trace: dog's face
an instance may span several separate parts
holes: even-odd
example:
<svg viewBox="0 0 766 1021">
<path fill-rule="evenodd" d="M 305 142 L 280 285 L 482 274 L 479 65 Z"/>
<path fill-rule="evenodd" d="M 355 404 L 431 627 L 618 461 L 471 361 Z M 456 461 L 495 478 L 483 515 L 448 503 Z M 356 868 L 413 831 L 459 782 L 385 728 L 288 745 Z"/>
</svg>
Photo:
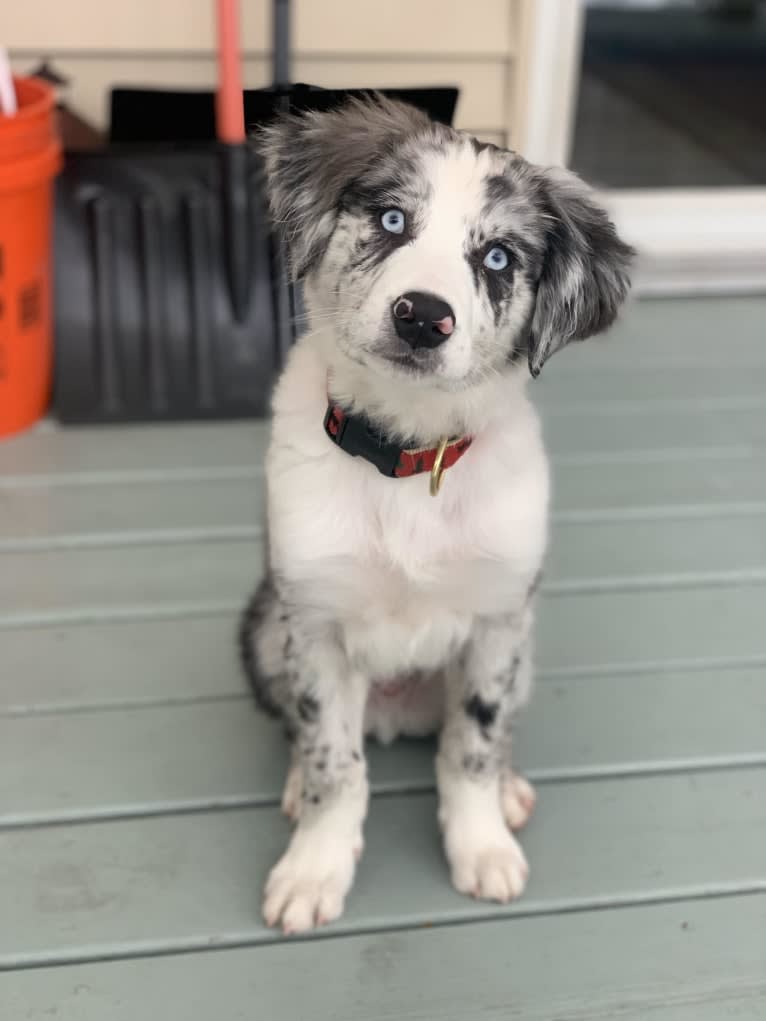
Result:
<svg viewBox="0 0 766 1021">
<path fill-rule="evenodd" d="M 412 108 L 377 97 L 328 112 L 285 117 L 262 132 L 260 144 L 265 160 L 272 213 L 289 243 L 293 275 L 306 281 L 313 324 L 332 323 L 334 341 L 346 356 L 378 372 L 416 374 L 442 388 L 463 388 L 512 367 L 524 356 L 534 376 L 548 357 L 569 340 L 582 339 L 610 326 L 629 288 L 627 271 L 632 253 L 579 179 L 565 171 L 534 167 L 516 154 L 480 143 L 466 135 L 434 122 Z"/>
</svg>

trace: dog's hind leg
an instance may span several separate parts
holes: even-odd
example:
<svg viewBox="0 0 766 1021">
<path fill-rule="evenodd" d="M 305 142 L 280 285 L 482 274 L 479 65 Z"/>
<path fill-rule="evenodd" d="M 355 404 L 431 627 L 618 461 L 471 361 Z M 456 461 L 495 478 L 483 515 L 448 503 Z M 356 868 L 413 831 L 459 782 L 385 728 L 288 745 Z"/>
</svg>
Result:
<svg viewBox="0 0 766 1021">
<path fill-rule="evenodd" d="M 522 829 L 530 819 L 536 804 L 536 794 L 533 787 L 526 778 L 511 768 L 511 748 L 509 739 L 501 772 L 500 794 L 501 806 L 506 823 L 514 831 Z M 532 684 L 532 667 L 529 641 L 527 641 L 519 652 L 513 686 L 514 692 L 510 709 L 511 716 L 528 699 Z"/>
<path fill-rule="evenodd" d="M 301 808 L 303 784 L 299 752 L 295 742 L 295 728 L 290 719 L 290 700 L 289 681 L 286 669 L 285 652 L 289 642 L 288 612 L 280 598 L 271 576 L 267 574 L 246 607 L 241 617 L 239 639 L 242 662 L 259 706 L 270 715 L 281 716 L 284 720 L 291 747 L 291 762 L 286 779 L 281 802 L 282 811 L 294 822 L 298 820 Z"/>
<path fill-rule="evenodd" d="M 521 775 L 506 767 L 502 773 L 500 795 L 503 814 L 507 825 L 513 830 L 519 830 L 525 826 L 532 814 L 536 803 L 536 794 L 532 785 Z"/>
<path fill-rule="evenodd" d="M 239 644 L 242 664 L 259 707 L 272 716 L 284 716 L 288 695 L 288 682 L 285 670 L 284 651 L 288 640 L 287 611 L 278 594 L 271 574 L 267 573 L 246 606 L 241 616 L 239 630 Z"/>
<path fill-rule="evenodd" d="M 281 810 L 293 823 L 297 823 L 300 817 L 303 791 L 303 778 L 300 760 L 301 756 L 296 746 L 294 744 L 291 751 L 291 762 L 286 779 L 281 800 Z"/>
</svg>

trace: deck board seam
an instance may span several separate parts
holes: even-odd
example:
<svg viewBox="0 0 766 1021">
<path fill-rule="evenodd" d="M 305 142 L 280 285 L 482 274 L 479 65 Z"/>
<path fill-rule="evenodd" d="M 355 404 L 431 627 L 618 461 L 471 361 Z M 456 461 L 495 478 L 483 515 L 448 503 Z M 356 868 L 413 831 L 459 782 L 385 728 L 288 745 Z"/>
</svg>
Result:
<svg viewBox="0 0 766 1021">
<path fill-rule="evenodd" d="M 234 811 L 275 808 L 280 804 L 281 793 L 270 795 L 224 795 L 207 798 L 160 802 L 149 805 L 128 804 L 118 807 L 24 816 L 0 814 L 0 833 L 74 827 L 136 820 L 161 819 L 182 816 L 211 815 Z M 732 772 L 766 766 L 766 752 L 738 754 L 708 759 L 703 758 L 640 764 L 631 764 L 560 769 L 542 768 L 525 771 L 526 777 L 538 786 L 606 782 L 624 779 L 643 779 L 685 775 Z M 435 781 L 381 784 L 370 789 L 373 800 L 395 797 L 400 798 L 436 794 Z"/>
<path fill-rule="evenodd" d="M 214 942 L 204 937 L 151 942 L 144 939 L 140 946 L 96 950 L 88 947 L 64 951 L 0 956 L 0 973 L 31 969 L 69 966 L 217 951 L 270 946 L 277 944 L 286 946 L 334 939 L 423 930 L 424 922 L 415 920 L 354 927 L 341 921 L 329 929 L 318 929 L 304 935 L 291 937 L 288 944 L 279 933 L 261 931 L 257 937 L 234 933 L 228 936 L 218 935 Z M 749 896 L 766 895 L 766 880 L 739 880 L 702 886 L 692 885 L 686 889 L 655 891 L 646 894 L 617 896 L 608 898 L 584 898 L 547 902 L 538 906 L 515 906 L 511 910 L 499 906 L 495 915 L 449 916 L 428 922 L 427 930 L 492 922 L 498 923 L 567 914 L 617 910 Z"/>
<path fill-rule="evenodd" d="M 764 655 L 740 657 L 712 657 L 705 659 L 680 658 L 643 662 L 622 662 L 541 669 L 536 676 L 536 683 L 549 683 L 609 676 L 642 676 L 673 671 L 701 671 L 715 669 L 721 670 L 766 667 L 766 652 Z M 58 703 L 47 702 L 35 705 L 15 704 L 0 708 L 0 719 L 73 715 L 130 710 L 163 708 L 201 704 L 250 700 L 249 692 L 230 692 L 163 697 L 124 698 L 100 702 L 91 701 Z"/>
<path fill-rule="evenodd" d="M 78 488 L 93 485 L 120 485 L 137 483 L 178 484 L 201 481 L 246 481 L 259 480 L 264 477 L 261 452 L 252 462 L 228 465 L 203 464 L 184 468 L 174 468 L 96 469 L 0 475 L 0 490 L 60 487 Z M 684 447 L 652 447 L 621 451 L 590 449 L 562 453 L 550 452 L 550 460 L 554 465 L 569 466 L 633 463 L 638 464 L 717 460 L 762 460 L 766 453 L 766 445 L 757 442 L 746 443 Z"/>
<path fill-rule="evenodd" d="M 244 524 L 238 525 L 206 525 L 183 528 L 156 528 L 91 531 L 57 534 L 46 536 L 21 536 L 10 538 L 0 538 L 0 554 L 36 554 L 54 552 L 164 545 L 173 546 L 188 544 L 253 542 L 263 538 L 265 529 L 259 524 Z M 551 516 L 554 524 L 587 526 L 593 524 L 712 519 L 731 516 L 742 517 L 757 517 L 766 514 L 766 499 L 740 502 L 647 505 L 633 508 L 616 507 L 557 510 Z"/>
<path fill-rule="evenodd" d="M 239 613 L 242 599 L 223 600 L 149 603 L 126 603 L 106 608 L 84 605 L 75 609 L 11 612 L 0 612 L 0 631 L 7 630 L 154 619 L 178 619 L 203 616 L 218 616 Z M 541 587 L 543 597 L 554 598 L 576 595 L 612 594 L 729 587 L 738 588 L 758 588 L 766 585 L 766 568 L 685 572 L 641 576 L 622 576 L 615 578 L 596 578 L 554 582 Z"/>
<path fill-rule="evenodd" d="M 76 469 L 59 471 L 0 474 L 0 490 L 59 488 L 139 484 L 182 484 L 203 481 L 257 481 L 263 479 L 262 451 L 254 453 L 253 462 L 224 465 L 206 464 L 176 468 L 170 465 L 158 468 L 95 469 Z M 549 452 L 553 465 L 572 466 L 630 463 L 643 464 L 717 460 L 762 460 L 766 454 L 766 446 L 757 441 L 749 443 L 670 447 L 652 447 L 620 451 L 589 449 L 558 454 L 554 448 Z M 555 408 L 542 418 L 545 429 L 545 417 L 560 417 L 563 409 Z M 588 414 L 609 417 L 601 408 L 589 408 Z"/>
</svg>

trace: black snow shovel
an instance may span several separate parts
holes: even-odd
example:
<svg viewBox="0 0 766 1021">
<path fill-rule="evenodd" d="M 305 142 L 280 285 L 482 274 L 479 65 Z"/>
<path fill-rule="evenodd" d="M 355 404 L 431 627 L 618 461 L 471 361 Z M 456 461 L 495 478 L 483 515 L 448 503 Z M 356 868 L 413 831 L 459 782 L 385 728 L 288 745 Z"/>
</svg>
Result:
<svg viewBox="0 0 766 1021">
<path fill-rule="evenodd" d="M 288 0 L 274 0 L 274 84 L 270 89 L 241 92 L 236 0 L 217 0 L 219 92 L 169 92 L 146 89 L 116 89 L 112 92 L 109 146 L 102 150 L 69 154 L 58 184 L 55 223 L 55 412 L 62 422 L 108 422 L 265 416 L 273 381 L 295 336 L 297 296 L 287 282 L 284 255 L 270 228 L 258 158 L 245 141 L 245 131 L 264 123 L 284 109 L 326 109 L 363 90 L 329 90 L 289 83 Z M 456 88 L 381 90 L 422 108 L 434 118 L 450 124 L 458 97 Z"/>
</svg>

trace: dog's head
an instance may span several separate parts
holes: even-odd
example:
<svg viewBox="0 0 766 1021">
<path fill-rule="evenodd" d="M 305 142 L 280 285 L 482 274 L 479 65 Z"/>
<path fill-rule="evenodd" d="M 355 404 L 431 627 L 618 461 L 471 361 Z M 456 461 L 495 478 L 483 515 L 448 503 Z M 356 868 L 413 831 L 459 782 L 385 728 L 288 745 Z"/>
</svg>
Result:
<svg viewBox="0 0 766 1021">
<path fill-rule="evenodd" d="M 286 116 L 263 130 L 258 142 L 265 161 L 271 210 L 288 243 L 293 277 L 305 280 L 316 325 L 332 321 L 335 341 L 346 356 L 377 371 L 417 373 L 441 387 L 462 389 L 526 358 L 534 376 L 549 356 L 567 342 L 586 338 L 610 326 L 627 292 L 631 249 L 618 238 L 611 222 L 583 183 L 568 171 L 535 167 L 516 154 L 490 146 L 434 121 L 416 109 L 377 96 L 365 101 L 351 101 L 335 111 Z"/>
</svg>

